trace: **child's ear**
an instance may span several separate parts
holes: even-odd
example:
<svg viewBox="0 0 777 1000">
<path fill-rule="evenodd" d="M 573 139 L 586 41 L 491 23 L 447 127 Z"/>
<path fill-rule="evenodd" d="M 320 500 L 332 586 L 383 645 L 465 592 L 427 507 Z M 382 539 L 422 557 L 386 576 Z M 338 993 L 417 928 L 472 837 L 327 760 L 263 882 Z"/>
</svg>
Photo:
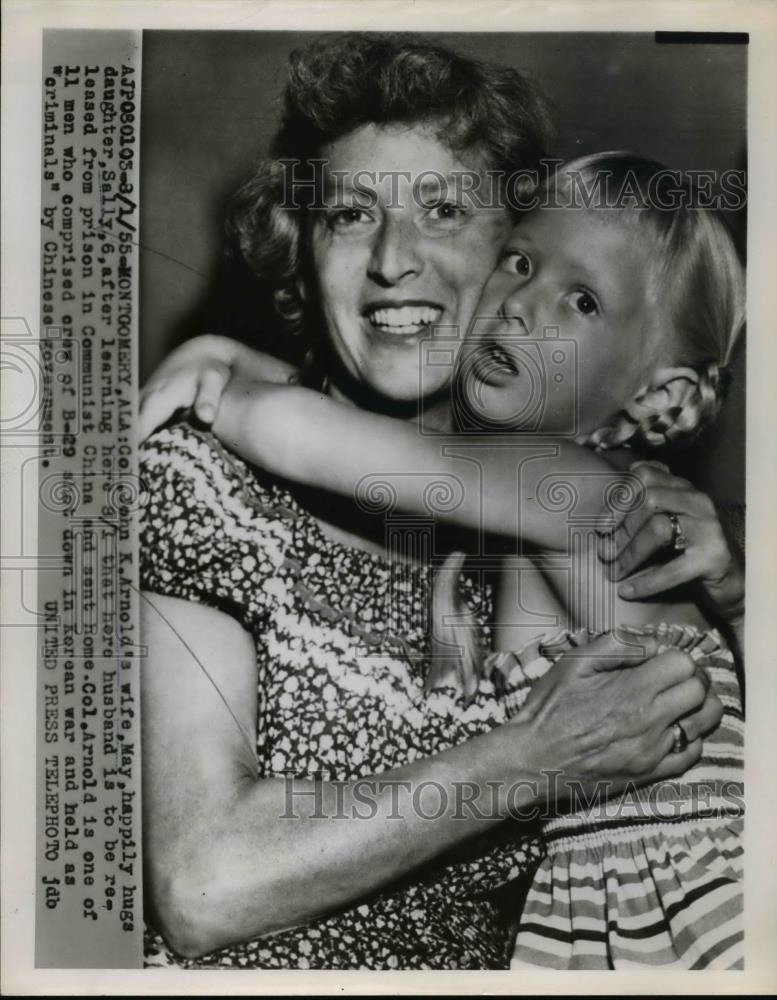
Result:
<svg viewBox="0 0 777 1000">
<path fill-rule="evenodd" d="M 639 390 L 625 409 L 626 416 L 636 425 L 635 434 L 645 443 L 654 447 L 665 445 L 673 439 L 693 432 L 699 424 L 701 413 L 699 402 L 699 391 L 700 373 L 693 368 L 677 366 L 657 369 L 648 385 Z"/>
</svg>

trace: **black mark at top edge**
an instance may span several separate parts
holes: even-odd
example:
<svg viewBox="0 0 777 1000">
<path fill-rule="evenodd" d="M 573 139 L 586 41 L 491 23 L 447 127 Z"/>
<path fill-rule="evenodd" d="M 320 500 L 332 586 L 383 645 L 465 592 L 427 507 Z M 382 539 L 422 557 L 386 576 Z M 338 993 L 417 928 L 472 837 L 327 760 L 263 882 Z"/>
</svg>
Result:
<svg viewBox="0 0 777 1000">
<path fill-rule="evenodd" d="M 655 31 L 655 41 L 659 44 L 712 44 L 735 45 L 749 45 L 749 32 L 707 32 Z"/>
</svg>

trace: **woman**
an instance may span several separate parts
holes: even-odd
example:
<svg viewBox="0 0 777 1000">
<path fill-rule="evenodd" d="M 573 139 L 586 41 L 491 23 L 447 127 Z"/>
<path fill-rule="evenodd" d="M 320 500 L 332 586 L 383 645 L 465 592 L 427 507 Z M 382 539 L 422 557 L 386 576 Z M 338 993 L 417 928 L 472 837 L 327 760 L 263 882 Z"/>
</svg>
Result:
<svg viewBox="0 0 777 1000">
<path fill-rule="evenodd" d="M 543 774 L 557 771 L 586 789 L 603 779 L 613 787 L 682 773 L 699 755 L 701 734 L 716 724 L 720 711 L 682 653 L 665 653 L 641 668 L 609 637 L 592 644 L 588 655 L 563 662 L 555 686 L 538 697 L 533 719 L 507 724 L 491 683 L 482 681 L 470 707 L 423 697 L 428 638 L 429 573 L 406 534 L 407 561 L 389 560 L 369 526 L 309 493 L 292 495 L 225 451 L 210 435 L 181 425 L 160 432 L 144 448 L 142 472 L 150 493 L 142 549 L 145 590 L 144 773 L 147 887 L 155 922 L 179 959 L 152 937 L 149 951 L 177 963 L 288 968 L 498 968 L 507 966 L 510 933 L 493 895 L 497 887 L 531 869 L 540 852 L 527 827 L 502 821 L 548 800 Z M 315 46 L 293 59 L 276 155 L 300 163 L 263 169 L 245 192 L 239 232 L 245 254 L 259 275 L 272 280 L 283 315 L 315 334 L 329 393 L 358 407 L 413 417 L 422 385 L 424 414 L 444 427 L 450 419 L 446 367 L 419 369 L 418 346 L 431 322 L 466 329 L 511 220 L 498 200 L 450 199 L 440 189 L 466 174 L 481 178 L 535 165 L 542 152 L 546 118 L 540 98 L 516 72 L 475 65 L 440 48 L 361 36 Z M 363 191 L 338 184 L 366 170 L 382 221 L 380 231 L 344 236 L 337 219 L 358 217 Z M 469 605 L 482 624 L 489 616 L 488 596 L 470 582 Z M 682 715 L 689 748 L 671 754 L 672 726 Z M 311 158 L 327 161 L 318 178 L 304 172 Z"/>
</svg>

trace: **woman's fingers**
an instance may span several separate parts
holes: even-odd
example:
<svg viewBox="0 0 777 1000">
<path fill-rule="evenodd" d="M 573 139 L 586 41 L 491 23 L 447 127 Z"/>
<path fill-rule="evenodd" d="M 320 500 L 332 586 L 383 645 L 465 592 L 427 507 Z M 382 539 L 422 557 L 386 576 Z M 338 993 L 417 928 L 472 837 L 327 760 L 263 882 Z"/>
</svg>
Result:
<svg viewBox="0 0 777 1000">
<path fill-rule="evenodd" d="M 646 487 L 655 486 L 670 486 L 676 488 L 694 488 L 688 480 L 673 474 L 665 464 L 654 460 L 640 460 L 631 464 L 629 471 L 638 476 Z"/>
<path fill-rule="evenodd" d="M 675 524 L 668 512 L 659 512 L 650 517 L 639 531 L 633 536 L 608 568 L 609 579 L 620 580 L 631 575 L 656 554 L 665 550 L 669 553 L 674 553 L 679 582 L 702 576 L 717 577 L 722 576 L 730 561 L 730 553 L 720 524 L 715 517 L 693 516 L 680 512 L 675 514 L 676 522 L 685 542 L 685 548 L 674 549 Z"/>
<path fill-rule="evenodd" d="M 699 674 L 695 673 L 691 677 L 672 687 L 661 692 L 656 698 L 654 704 L 657 725 L 663 730 L 671 727 L 674 722 L 683 717 L 699 712 L 705 704 L 708 696 L 708 686 Z M 700 736 L 701 732 L 685 732 L 689 738 Z"/>
<path fill-rule="evenodd" d="M 698 709 L 688 714 L 679 720 L 689 740 L 693 740 L 705 737 L 720 724 L 724 711 L 722 703 L 716 694 L 712 691 L 708 691 L 704 701 Z"/>
<path fill-rule="evenodd" d="M 232 368 L 227 363 L 214 361 L 210 366 L 201 372 L 196 391 L 196 397 L 193 402 L 194 411 L 199 420 L 207 424 L 211 424 L 215 421 L 224 390 L 232 375 Z"/>
<path fill-rule="evenodd" d="M 666 514 L 655 514 L 621 552 L 608 571 L 609 578 L 622 581 L 618 589 L 619 595 L 628 600 L 636 600 L 661 593 L 688 582 L 699 579 L 714 603 L 722 609 L 740 603 L 743 595 L 743 582 L 735 559 L 720 523 L 715 516 L 693 516 L 680 513 L 677 518 L 686 540 L 686 547 L 668 562 L 639 569 L 658 552 L 669 547 L 672 540 L 672 524 Z"/>
<path fill-rule="evenodd" d="M 693 580 L 698 579 L 703 575 L 705 567 L 697 558 L 697 554 L 687 551 L 681 556 L 663 565 L 648 568 L 631 576 L 617 587 L 619 596 L 627 600 L 638 600 L 664 593 Z"/>
<path fill-rule="evenodd" d="M 657 775 L 666 777 L 681 774 L 699 758 L 701 736 L 717 724 L 722 710 L 717 697 L 709 692 L 709 679 L 686 652 L 672 648 L 654 656 L 657 643 L 651 638 L 639 637 L 639 645 L 625 646 L 619 636 L 607 635 L 565 654 L 533 687 L 529 697 L 515 721 L 533 724 L 547 737 L 546 766 L 560 769 L 572 781 L 610 781 L 620 788 L 628 781 L 643 783 Z M 673 750 L 675 733 L 672 726 L 681 718 L 690 746 L 677 755 Z"/>
<path fill-rule="evenodd" d="M 653 636 L 637 635 L 625 629 L 613 631 L 597 637 L 585 644 L 562 654 L 558 664 L 568 664 L 570 668 L 585 674 L 593 674 L 621 669 L 625 667 L 637 667 L 658 655 L 659 641 Z"/>
<path fill-rule="evenodd" d="M 644 490 L 636 497 L 633 508 L 618 513 L 609 509 L 603 513 L 601 525 L 604 537 L 609 537 L 612 533 L 613 524 L 622 531 L 621 542 L 627 541 L 655 511 L 680 509 L 695 513 L 705 513 L 705 507 L 715 510 L 706 495 L 700 492 L 687 480 L 671 474 L 667 466 L 655 461 L 639 461 L 631 465 L 629 471 L 640 479 Z M 674 493 L 664 491 L 682 491 L 686 496 L 678 499 Z M 676 501 L 682 505 L 678 508 L 667 506 L 669 501 Z M 618 553 L 614 550 L 604 554 L 611 558 Z M 662 493 L 665 493 L 665 500 L 660 500 Z"/>
<path fill-rule="evenodd" d="M 625 667 L 637 668 L 639 678 L 657 694 L 691 678 L 696 671 L 696 665 L 688 654 L 678 649 L 669 649 L 659 653 L 660 643 L 656 637 L 636 633 L 624 628 L 599 637 L 584 646 L 564 655 L 561 660 L 579 661 L 584 672 L 595 673 L 621 669 Z"/>
<path fill-rule="evenodd" d="M 672 541 L 673 525 L 666 513 L 662 511 L 641 513 L 640 517 L 631 520 L 627 527 L 625 522 L 615 531 L 606 544 L 599 546 L 600 556 L 607 564 L 607 574 L 610 579 L 619 579 L 633 571 L 653 554 L 667 547 Z"/>
<path fill-rule="evenodd" d="M 629 471 L 638 475 L 643 479 L 655 472 L 665 477 L 672 478 L 672 474 L 670 469 L 665 463 L 652 459 L 645 459 L 632 463 L 629 468 Z"/>
<path fill-rule="evenodd" d="M 673 752 L 672 747 L 674 743 L 674 735 L 670 729 L 664 736 L 663 753 L 659 761 L 652 772 L 646 777 L 647 784 L 678 777 L 683 774 L 690 768 L 697 763 L 701 755 L 703 746 L 701 739 L 690 741 L 687 747 L 680 753 Z"/>
<path fill-rule="evenodd" d="M 694 676 L 657 695 L 651 706 L 651 723 L 627 745 L 625 766 L 634 779 L 641 782 L 651 780 L 658 776 L 680 775 L 697 760 L 701 752 L 703 737 L 718 726 L 723 712 L 722 704 L 710 688 L 709 678 L 704 670 L 697 670 Z M 677 722 L 681 725 L 689 745 L 679 753 L 675 751 Z"/>
<path fill-rule="evenodd" d="M 718 518 L 714 504 L 708 496 L 694 489 L 687 481 L 671 475 L 657 463 L 637 463 L 632 468 L 646 486 L 638 507 L 624 514 L 613 530 L 600 529 L 599 556 L 606 565 L 607 578 L 620 582 L 618 595 L 627 600 L 639 600 L 659 594 L 693 581 L 699 581 L 711 602 L 727 618 L 741 607 L 744 594 L 743 575 Z M 684 547 L 675 551 L 671 545 L 677 536 L 677 528 L 683 533 Z M 671 556 L 670 561 L 655 559 L 659 555 Z"/>
<path fill-rule="evenodd" d="M 708 688 L 704 700 L 700 707 L 680 718 L 675 718 L 669 728 L 665 730 L 661 739 L 660 756 L 650 780 L 655 781 L 680 776 L 699 760 L 703 747 L 703 738 L 719 726 L 723 713 L 723 706 L 716 694 Z M 673 726 L 676 721 L 680 724 L 688 740 L 688 746 L 679 753 L 674 751 L 676 733 Z M 701 671 L 705 678 L 707 673 Z"/>
<path fill-rule="evenodd" d="M 605 563 L 619 559 L 625 551 L 632 547 L 635 539 L 647 530 L 648 534 L 643 537 L 643 543 L 653 541 L 655 549 L 663 546 L 671 539 L 672 527 L 666 513 L 684 514 L 690 518 L 689 524 L 697 519 L 714 517 L 714 506 L 707 496 L 692 489 L 664 486 L 652 486 L 646 489 L 639 506 L 625 514 L 612 532 L 600 535 L 599 554 Z"/>
<path fill-rule="evenodd" d="M 702 724 L 709 722 L 715 710 L 708 706 L 706 714 L 697 717 L 709 699 L 709 679 L 705 672 L 699 670 L 690 655 L 679 649 L 668 649 L 620 675 L 611 690 L 600 690 L 598 710 L 602 710 L 615 725 L 614 737 L 631 742 L 633 750 L 632 759 L 632 773 L 652 768 L 660 758 L 662 736 L 678 718 L 694 716 Z M 693 731 L 688 733 L 689 738 L 695 738 L 699 732 Z M 610 664 L 608 659 L 599 662 Z"/>
<path fill-rule="evenodd" d="M 635 682 L 628 685 L 617 674 L 625 668 L 636 667 L 657 654 L 658 642 L 652 637 L 639 637 L 639 644 L 630 645 L 611 632 L 562 655 L 553 669 L 538 679 L 521 709 L 514 717 L 515 722 L 528 722 L 544 714 L 553 717 L 553 705 L 559 703 L 565 712 L 586 717 L 591 724 L 606 720 L 611 713 L 618 710 L 627 694 L 630 698 L 639 684 Z M 676 682 L 675 677 L 665 678 L 665 670 L 661 668 L 650 686 L 657 691 L 662 689 L 660 685 L 664 680 L 667 687 Z M 585 703 L 593 698 L 593 719 Z M 614 674 L 611 680 L 602 676 L 610 672 Z"/>
</svg>

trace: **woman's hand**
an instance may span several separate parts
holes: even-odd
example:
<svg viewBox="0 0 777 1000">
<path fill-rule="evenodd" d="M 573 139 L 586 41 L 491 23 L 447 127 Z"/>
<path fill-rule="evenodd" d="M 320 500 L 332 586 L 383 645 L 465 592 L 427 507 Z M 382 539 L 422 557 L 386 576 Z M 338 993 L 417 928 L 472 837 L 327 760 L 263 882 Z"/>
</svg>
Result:
<svg viewBox="0 0 777 1000">
<path fill-rule="evenodd" d="M 533 810 L 547 801 L 545 776 L 558 774 L 586 790 L 621 791 L 629 780 L 638 782 L 680 774 L 699 758 L 699 734 L 718 723 L 720 707 L 693 673 L 693 662 L 683 653 L 669 652 L 639 666 L 658 646 L 649 638 L 635 657 L 609 636 L 567 655 L 535 686 L 520 717 L 440 753 L 346 783 L 261 776 L 256 762 L 256 653 L 252 637 L 222 611 L 159 595 L 145 594 L 142 604 L 144 639 L 150 653 L 142 671 L 144 835 L 148 898 L 158 926 L 175 951 L 192 957 L 304 922 L 364 897 L 506 818 L 510 810 Z M 672 724 L 681 715 L 691 745 L 682 753 L 672 754 Z M 501 801 L 494 801 L 494 787 L 503 789 Z"/>
<path fill-rule="evenodd" d="M 282 384 L 294 381 L 297 371 L 293 366 L 262 352 L 256 351 L 226 337 L 208 334 L 194 338 L 173 351 L 162 363 L 141 389 L 139 405 L 139 440 L 143 440 L 180 409 L 192 408 L 196 416 L 202 423 L 210 425 L 215 421 L 225 388 L 234 375 L 249 379 Z"/>
<path fill-rule="evenodd" d="M 685 583 L 697 581 L 709 603 L 721 618 L 735 624 L 742 618 L 744 608 L 744 572 L 740 554 L 731 548 L 718 518 L 715 506 L 707 495 L 697 490 L 686 480 L 675 476 L 661 463 L 644 461 L 633 464 L 630 471 L 641 479 L 645 488 L 645 495 L 639 507 L 623 515 L 614 530 L 600 537 L 599 556 L 611 566 L 611 579 L 621 581 L 617 594 L 626 600 L 639 600 L 662 593 Z M 667 550 L 673 539 L 673 527 L 669 513 L 676 515 L 688 546 L 668 562 L 640 569 L 652 557 Z"/>
<path fill-rule="evenodd" d="M 710 690 L 708 678 L 683 651 L 669 650 L 657 655 L 658 642 L 651 637 L 639 637 L 637 646 L 633 635 L 618 636 L 610 633 L 564 655 L 533 687 L 524 706 L 509 724 L 528 724 L 535 732 L 536 763 L 530 769 L 547 775 L 559 773 L 558 789 L 571 786 L 588 793 L 596 788 L 608 795 L 623 790 L 627 783 L 640 784 L 681 775 L 699 759 L 703 735 L 716 727 L 722 716 L 722 704 Z M 688 740 L 687 749 L 674 753 L 674 724 L 680 720 Z"/>
</svg>

